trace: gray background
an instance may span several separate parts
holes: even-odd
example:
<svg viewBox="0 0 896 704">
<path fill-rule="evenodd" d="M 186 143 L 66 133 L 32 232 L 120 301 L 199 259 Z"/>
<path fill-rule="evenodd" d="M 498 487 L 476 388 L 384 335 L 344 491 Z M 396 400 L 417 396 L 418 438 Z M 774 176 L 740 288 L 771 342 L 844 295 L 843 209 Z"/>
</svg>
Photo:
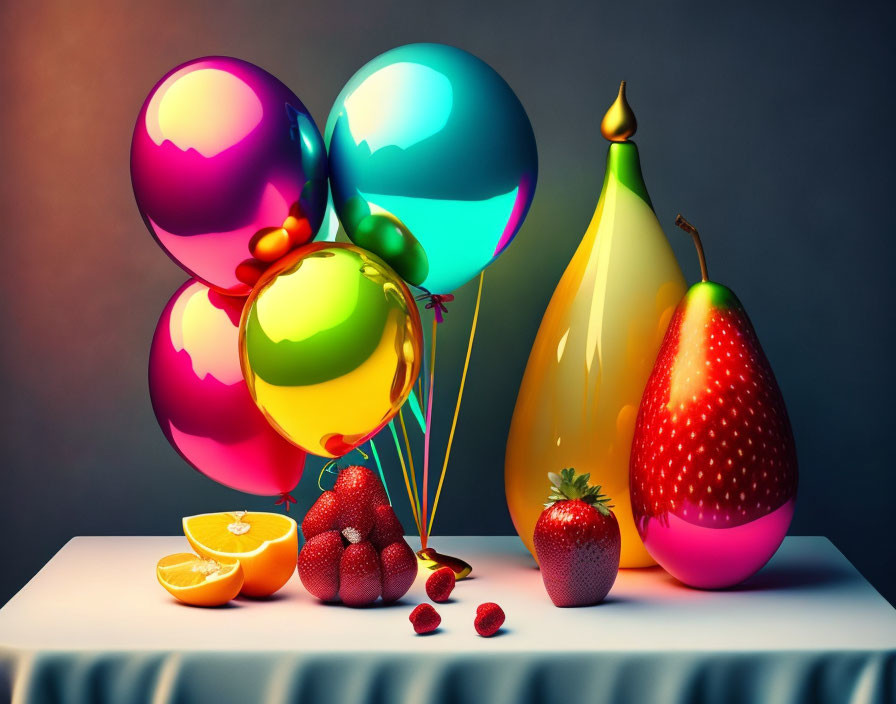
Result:
<svg viewBox="0 0 896 704">
<path fill-rule="evenodd" d="M 531 117 L 539 147 L 541 174 L 532 211 L 516 241 L 489 271 L 469 385 L 436 529 L 443 534 L 511 533 L 503 492 L 503 449 L 518 386 L 543 309 L 590 220 L 602 181 L 606 145 L 597 131 L 600 119 L 623 77 L 639 119 L 638 141 L 650 194 L 689 278 L 699 271 L 689 241 L 670 227 L 679 209 L 704 232 L 712 275 L 735 290 L 750 313 L 789 405 L 801 462 L 800 496 L 792 533 L 828 535 L 892 602 L 896 597 L 891 528 L 895 484 L 891 451 L 894 421 L 892 223 L 894 3 L 798 3 L 504 2 L 176 2 L 147 3 L 4 2 L 0 24 L 2 236 L 0 529 L 3 539 L 0 604 L 10 597 L 69 537 L 81 534 L 175 534 L 185 514 L 242 507 L 269 510 L 273 502 L 221 488 L 188 468 L 167 445 L 152 416 L 145 378 L 150 337 L 163 304 L 186 276 L 155 246 L 137 214 L 127 173 L 132 123 L 148 90 L 168 68 L 198 55 L 231 54 L 260 64 L 294 89 L 321 126 L 340 87 L 366 60 L 391 47 L 420 40 L 456 44 L 490 62 L 514 88 Z M 473 291 L 465 288 L 440 335 L 440 389 L 456 383 Z M 388 476 L 406 527 L 411 525 L 393 454 L 384 442 Z M 316 495 L 317 463 L 309 467 L 298 489 L 300 514 Z M 441 427 L 448 425 L 453 398 L 443 392 L 434 410 Z"/>
</svg>

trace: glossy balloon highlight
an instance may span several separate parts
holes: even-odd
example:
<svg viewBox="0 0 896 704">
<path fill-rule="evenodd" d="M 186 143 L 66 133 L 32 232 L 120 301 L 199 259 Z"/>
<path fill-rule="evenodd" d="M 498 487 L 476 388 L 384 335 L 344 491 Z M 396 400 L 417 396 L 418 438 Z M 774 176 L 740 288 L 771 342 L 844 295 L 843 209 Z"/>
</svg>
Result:
<svg viewBox="0 0 896 704">
<path fill-rule="evenodd" d="M 426 279 L 429 269 L 427 256 L 421 244 L 400 220 L 390 214 L 369 214 L 360 221 L 355 230 L 353 241 L 365 249 L 378 253 L 408 283 L 418 286 Z"/>
<path fill-rule="evenodd" d="M 270 74 L 248 62 L 228 57 L 205 57 L 178 66 L 161 79 L 144 102 L 134 130 L 131 149 L 131 175 L 136 201 L 147 227 L 168 255 L 190 274 L 223 293 L 246 296 L 269 263 L 296 246 L 309 242 L 321 226 L 327 202 L 327 176 L 326 155 L 321 135 L 304 105 L 286 86 Z"/>
<path fill-rule="evenodd" d="M 240 351 L 243 373 L 253 398 L 267 419 L 282 435 L 309 452 L 326 457 L 342 456 L 375 435 L 397 412 L 412 389 L 420 368 L 422 349 L 421 323 L 413 298 L 401 278 L 377 256 L 350 244 L 319 242 L 308 245 L 289 254 L 266 271 L 246 303 L 240 327 Z"/>
<path fill-rule="evenodd" d="M 417 284 L 434 293 L 449 293 L 479 273 L 510 244 L 529 210 L 537 179 L 537 155 L 534 134 L 524 109 L 510 87 L 488 64 L 460 49 L 438 44 L 412 44 L 388 51 L 369 62 L 352 77 L 335 101 L 325 131 L 334 204 L 349 237 L 362 247 L 372 244 L 364 229 L 367 216 L 381 214 L 395 218 L 412 237 L 408 252 L 416 241 L 426 258 L 425 278 Z M 424 259 L 414 254 L 413 275 L 419 277 Z M 387 246 L 372 250 L 392 264 Z"/>
<path fill-rule="evenodd" d="M 303 471 L 305 453 L 280 436 L 269 424 L 253 402 L 242 375 L 238 349 L 239 321 L 244 299 L 222 295 L 191 279 L 179 288 L 166 305 L 155 330 L 149 358 L 149 389 L 155 415 L 166 438 L 188 463 L 210 478 L 228 487 L 253 494 L 274 495 L 289 492 L 297 485 Z"/>
</svg>

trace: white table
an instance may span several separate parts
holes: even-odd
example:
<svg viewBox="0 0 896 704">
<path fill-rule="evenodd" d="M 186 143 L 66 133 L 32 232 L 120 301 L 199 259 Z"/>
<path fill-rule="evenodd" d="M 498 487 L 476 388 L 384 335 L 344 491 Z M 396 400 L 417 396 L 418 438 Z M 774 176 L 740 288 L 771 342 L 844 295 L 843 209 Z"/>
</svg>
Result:
<svg viewBox="0 0 896 704">
<path fill-rule="evenodd" d="M 739 590 L 704 592 L 684 588 L 658 569 L 622 571 L 606 603 L 585 609 L 557 609 L 549 602 L 534 563 L 516 537 L 445 537 L 431 539 L 434 547 L 472 562 L 475 578 L 459 583 L 451 603 L 436 606 L 443 619 L 439 632 L 416 637 L 406 616 L 425 596 L 422 577 L 397 606 L 357 609 L 321 604 L 305 593 L 297 577 L 269 601 L 236 600 L 230 608 L 202 609 L 178 604 L 155 582 L 154 567 L 159 556 L 189 549 L 182 537 L 81 537 L 71 540 L 0 612 L 0 702 L 190 702 L 385 702 L 564 702 L 811 702 L 896 702 L 896 612 L 824 537 L 789 537 L 771 563 Z M 498 601 L 508 615 L 504 630 L 490 640 L 476 636 L 472 623 L 477 604 Z"/>
</svg>

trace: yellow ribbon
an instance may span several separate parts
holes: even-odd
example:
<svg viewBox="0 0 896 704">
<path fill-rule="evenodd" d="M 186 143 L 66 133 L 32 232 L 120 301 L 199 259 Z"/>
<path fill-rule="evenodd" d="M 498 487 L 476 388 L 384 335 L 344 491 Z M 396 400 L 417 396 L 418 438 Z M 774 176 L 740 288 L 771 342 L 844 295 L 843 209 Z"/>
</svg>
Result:
<svg viewBox="0 0 896 704">
<path fill-rule="evenodd" d="M 412 491 L 402 451 L 394 428 L 394 424 L 390 422 L 389 427 L 394 439 L 396 450 L 400 463 L 414 519 L 419 535 L 421 528 L 418 512 Z"/>
<path fill-rule="evenodd" d="M 450 430 L 443 464 L 435 498 L 433 504 L 427 534 L 431 533 L 434 520 L 443 484 L 445 477 L 462 400 L 466 378 L 472 351 L 477 324 L 483 287 L 484 275 L 484 269 L 480 274 L 478 291 L 474 311 L 466 355 L 465 359 L 453 418 Z"/>
<path fill-rule="evenodd" d="M 407 452 L 411 479 L 413 483 L 413 496 L 415 509 L 417 514 L 419 523 L 418 532 L 422 536 L 422 531 L 424 526 L 422 520 L 422 515 L 420 512 L 420 502 L 416 479 L 416 473 L 413 460 L 413 457 L 405 422 L 403 418 L 403 412 L 399 408 L 399 418 Z"/>
</svg>

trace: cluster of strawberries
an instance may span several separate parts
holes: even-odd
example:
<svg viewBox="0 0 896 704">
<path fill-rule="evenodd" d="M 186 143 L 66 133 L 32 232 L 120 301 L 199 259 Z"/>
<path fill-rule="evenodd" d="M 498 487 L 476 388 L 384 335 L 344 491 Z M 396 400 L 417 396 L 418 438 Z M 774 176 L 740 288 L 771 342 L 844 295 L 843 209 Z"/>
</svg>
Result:
<svg viewBox="0 0 896 704">
<path fill-rule="evenodd" d="M 325 602 L 339 602 L 355 607 L 368 606 L 380 598 L 387 603 L 395 602 L 409 590 L 417 575 L 417 557 L 404 539 L 402 525 L 393 510 L 380 480 L 371 470 L 362 466 L 349 466 L 340 471 L 333 489 L 323 492 L 304 517 L 301 529 L 306 541 L 298 556 L 298 574 L 307 591 Z M 448 600 L 456 582 L 454 571 L 444 566 L 431 574 L 426 583 L 427 594 L 432 601 L 442 603 Z M 497 632 L 504 621 L 504 613 L 496 603 L 486 603 L 478 607 L 474 626 L 480 635 L 488 637 Z M 421 604 L 412 611 L 410 619 L 417 633 L 428 633 L 437 629 L 442 619 L 430 604 Z"/>
<path fill-rule="evenodd" d="M 298 556 L 298 574 L 304 586 L 311 594 L 324 601 L 340 601 L 349 606 L 357 607 L 370 605 L 380 598 L 387 603 L 397 601 L 409 590 L 417 574 L 417 560 L 413 551 L 404 539 L 402 526 L 390 504 L 379 478 L 370 470 L 361 466 L 351 466 L 340 470 L 333 490 L 323 492 L 302 520 L 301 529 L 306 541 Z"/>
<path fill-rule="evenodd" d="M 505 619 L 505 614 L 498 604 L 491 602 L 481 604 L 478 608 L 474 622 L 474 627 L 479 636 L 490 637 L 499 631 Z M 447 601 L 456 583 L 455 574 L 449 567 L 442 567 L 431 574 L 426 583 L 427 596 L 433 601 L 439 603 Z M 437 629 L 441 622 L 441 617 L 431 604 L 420 604 L 409 614 L 409 619 L 416 633 L 421 634 L 429 633 Z"/>
</svg>

